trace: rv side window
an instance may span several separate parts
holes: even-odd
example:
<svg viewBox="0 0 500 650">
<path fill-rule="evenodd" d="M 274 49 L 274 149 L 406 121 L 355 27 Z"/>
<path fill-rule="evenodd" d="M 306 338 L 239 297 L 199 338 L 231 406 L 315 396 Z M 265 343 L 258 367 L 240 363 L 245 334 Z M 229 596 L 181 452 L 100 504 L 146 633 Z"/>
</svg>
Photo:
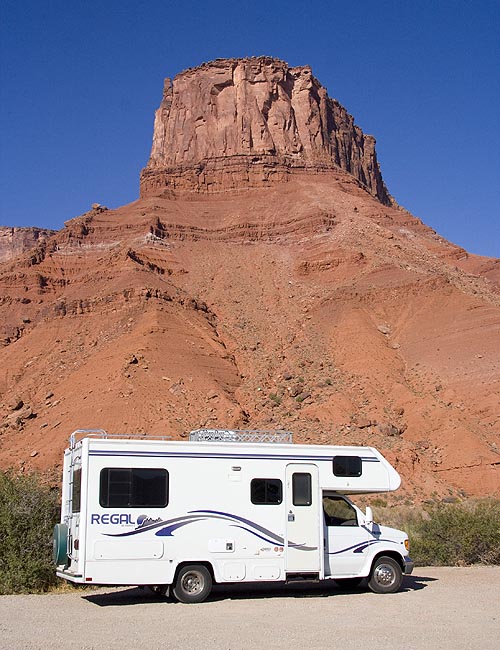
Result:
<svg viewBox="0 0 500 650">
<path fill-rule="evenodd" d="M 257 478 L 251 480 L 251 501 L 253 504 L 264 505 L 276 505 L 282 503 L 282 481 L 278 479 L 265 479 Z"/>
<path fill-rule="evenodd" d="M 362 461 L 360 457 L 354 456 L 337 456 L 333 458 L 333 472 L 335 476 L 342 477 L 360 477 L 362 473 Z"/>
<path fill-rule="evenodd" d="M 81 468 L 73 470 L 72 498 L 72 513 L 79 513 L 81 508 Z"/>
<path fill-rule="evenodd" d="M 292 501 L 294 506 L 310 506 L 312 503 L 312 490 L 311 475 L 307 473 L 294 473 L 292 476 Z"/>
<path fill-rule="evenodd" d="M 99 502 L 102 507 L 151 507 L 162 508 L 168 505 L 168 473 L 165 469 L 137 468 L 106 468 L 100 471 L 100 493 Z"/>
</svg>

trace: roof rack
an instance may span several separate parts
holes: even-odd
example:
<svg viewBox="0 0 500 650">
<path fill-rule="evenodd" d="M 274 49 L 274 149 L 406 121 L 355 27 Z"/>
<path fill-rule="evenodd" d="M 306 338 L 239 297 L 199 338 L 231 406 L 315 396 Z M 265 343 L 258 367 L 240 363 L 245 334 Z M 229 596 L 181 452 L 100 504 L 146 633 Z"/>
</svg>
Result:
<svg viewBox="0 0 500 650">
<path fill-rule="evenodd" d="M 189 436 L 189 441 L 220 442 L 242 442 L 265 443 L 293 443 L 293 435 L 291 432 L 279 430 L 240 430 L 218 429 L 200 429 L 191 432 Z"/>
<path fill-rule="evenodd" d="M 189 441 L 218 442 L 241 442 L 264 443 L 293 443 L 293 433 L 281 430 L 241 430 L 219 429 L 199 429 L 191 432 L 189 436 Z M 153 436 L 146 434 L 110 434 L 103 429 L 77 429 L 69 436 L 69 448 L 74 449 L 79 441 L 84 438 L 117 439 L 167 440 L 172 440 L 172 436 Z"/>
<path fill-rule="evenodd" d="M 164 436 L 152 436 L 148 434 L 109 434 L 103 429 L 78 429 L 71 434 L 69 438 L 69 448 L 72 450 L 81 439 L 90 437 L 94 438 L 109 439 L 107 438 L 132 439 L 163 440 L 171 440 L 173 437 L 168 435 Z"/>
</svg>

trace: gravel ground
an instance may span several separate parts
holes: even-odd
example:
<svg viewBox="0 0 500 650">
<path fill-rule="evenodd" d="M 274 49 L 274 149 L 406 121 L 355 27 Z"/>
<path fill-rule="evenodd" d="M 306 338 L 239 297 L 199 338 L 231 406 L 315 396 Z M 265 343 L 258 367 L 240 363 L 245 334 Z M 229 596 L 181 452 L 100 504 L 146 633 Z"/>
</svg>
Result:
<svg viewBox="0 0 500 650">
<path fill-rule="evenodd" d="M 60 649 L 97 650 L 138 648 L 176 650 L 200 648 L 207 650 L 318 649 L 421 650 L 498 649 L 500 645 L 500 567 L 444 568 L 416 568 L 414 575 L 406 578 L 404 590 L 395 595 L 376 595 L 361 588 L 344 592 L 333 587 L 294 585 L 284 587 L 266 584 L 217 587 L 208 601 L 195 606 L 157 600 L 149 591 L 136 588 L 103 588 L 99 590 L 82 590 L 44 595 L 0 596 L 0 648 L 8 650 Z"/>
</svg>

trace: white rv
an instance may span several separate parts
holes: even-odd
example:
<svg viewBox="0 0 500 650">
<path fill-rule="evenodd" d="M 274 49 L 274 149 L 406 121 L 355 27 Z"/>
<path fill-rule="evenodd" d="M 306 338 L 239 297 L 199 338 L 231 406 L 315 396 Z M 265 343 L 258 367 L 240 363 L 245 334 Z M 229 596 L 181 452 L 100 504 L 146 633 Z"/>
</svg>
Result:
<svg viewBox="0 0 500 650">
<path fill-rule="evenodd" d="M 104 431 L 79 431 L 72 434 L 64 459 L 61 523 L 54 530 L 54 556 L 58 576 L 74 583 L 110 585 L 148 585 L 183 602 L 202 602 L 209 594 L 214 583 L 289 581 L 294 579 L 333 580 L 340 585 L 354 586 L 366 577 L 373 592 L 388 593 L 399 590 L 404 575 L 412 572 L 408 538 L 404 532 L 374 524 L 370 507 L 364 514 L 345 495 L 394 491 L 400 486 L 400 476 L 378 451 L 369 447 L 297 445 L 279 440 L 291 439 L 288 433 L 201 430 L 192 433 L 189 442 L 107 435 Z"/>
</svg>

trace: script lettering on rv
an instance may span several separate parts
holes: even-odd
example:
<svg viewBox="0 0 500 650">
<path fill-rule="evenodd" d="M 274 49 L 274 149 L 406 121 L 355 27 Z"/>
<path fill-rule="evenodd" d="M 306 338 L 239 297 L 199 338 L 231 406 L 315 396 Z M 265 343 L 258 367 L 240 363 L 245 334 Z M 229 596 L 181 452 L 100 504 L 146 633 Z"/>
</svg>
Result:
<svg viewBox="0 0 500 650">
<path fill-rule="evenodd" d="M 136 522 L 133 518 L 131 514 L 125 513 L 107 513 L 103 514 L 91 513 L 91 524 L 107 525 L 112 524 L 135 525 L 137 529 L 162 521 L 160 517 L 154 519 L 144 515 L 138 515 Z"/>
</svg>

